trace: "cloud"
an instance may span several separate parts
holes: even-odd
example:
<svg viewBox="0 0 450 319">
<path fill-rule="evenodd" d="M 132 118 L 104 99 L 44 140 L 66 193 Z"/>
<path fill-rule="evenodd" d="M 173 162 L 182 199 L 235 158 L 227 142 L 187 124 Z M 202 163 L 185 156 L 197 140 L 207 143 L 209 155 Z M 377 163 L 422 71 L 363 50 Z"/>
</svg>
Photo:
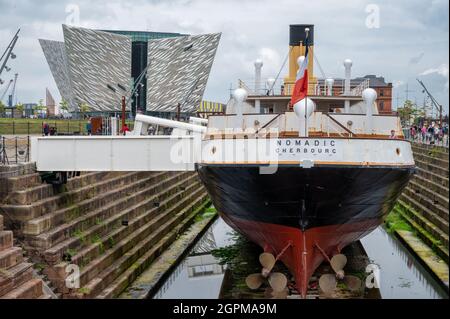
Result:
<svg viewBox="0 0 450 319">
<path fill-rule="evenodd" d="M 426 53 L 422 52 L 420 54 L 416 56 L 411 58 L 409 62 L 409 64 L 418 64 L 423 58 L 425 54 Z"/>
<path fill-rule="evenodd" d="M 7 45 L 18 27 L 23 28 L 16 50 L 18 57 L 10 66 L 19 74 L 18 98 L 23 102 L 32 102 L 44 97 L 47 86 L 58 99 L 56 86 L 38 42 L 39 38 L 62 40 L 61 24 L 65 23 L 68 16 L 66 5 L 73 3 L 79 5 L 80 21 L 79 26 L 97 29 L 119 29 L 176 32 L 192 34 L 222 32 L 222 36 L 205 94 L 206 99 L 227 102 L 230 85 L 236 87 L 237 79 L 253 79 L 253 61 L 258 57 L 264 58 L 263 77 L 274 77 L 278 72 L 288 52 L 289 24 L 306 23 L 315 23 L 315 45 L 314 52 L 327 76 L 343 77 L 342 60 L 350 57 L 354 62 L 352 72 L 355 77 L 370 74 L 383 75 L 389 83 L 394 80 L 412 84 L 417 76 L 426 68 L 435 69 L 430 63 L 445 63 L 449 58 L 448 47 L 448 0 L 348 0 L 344 1 L 326 0 L 307 1 L 303 0 L 233 0 L 221 1 L 199 0 L 137 0 L 133 1 L 119 0 L 48 0 L 44 1 L 26 0 L 0 0 L 0 52 Z M 365 24 L 367 16 L 365 7 L 373 2 L 380 7 L 380 29 L 368 29 Z M 433 77 L 432 86 L 435 91 L 441 90 L 442 75 L 438 71 L 424 76 Z M 448 108 L 448 89 L 440 98 Z M 315 75 L 321 77 L 321 73 L 316 65 Z M 281 78 L 287 74 L 284 68 Z M 6 81 L 10 80 L 2 75 Z"/>
<path fill-rule="evenodd" d="M 431 74 L 436 73 L 444 77 L 448 78 L 449 76 L 449 68 L 448 64 L 443 64 L 438 67 L 429 69 L 421 73 L 420 75 L 427 75 Z"/>
<path fill-rule="evenodd" d="M 447 79 L 445 86 L 448 91 L 449 87 L 449 65 L 447 64 L 441 64 L 441 65 L 435 68 L 431 68 L 426 70 L 420 74 L 420 75 L 424 76 L 433 74 L 437 74 Z"/>
<path fill-rule="evenodd" d="M 260 58 L 264 61 L 266 65 L 264 73 L 267 77 L 275 77 L 278 73 L 280 70 L 278 69 L 282 66 L 282 62 L 283 62 L 281 58 L 280 53 L 270 48 L 264 47 L 259 50 L 259 54 Z"/>
</svg>

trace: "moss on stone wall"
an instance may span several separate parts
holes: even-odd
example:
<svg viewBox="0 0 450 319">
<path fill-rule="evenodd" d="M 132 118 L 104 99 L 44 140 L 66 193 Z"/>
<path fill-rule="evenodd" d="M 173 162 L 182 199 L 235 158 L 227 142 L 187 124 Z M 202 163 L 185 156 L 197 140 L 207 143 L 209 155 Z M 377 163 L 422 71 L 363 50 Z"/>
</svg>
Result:
<svg viewBox="0 0 450 319">
<path fill-rule="evenodd" d="M 386 228 L 389 233 L 393 233 L 397 230 L 404 230 L 413 232 L 414 231 L 410 224 L 404 219 L 398 211 L 398 210 L 402 209 L 400 205 L 396 204 L 394 208 L 384 221 L 385 223 Z"/>
</svg>

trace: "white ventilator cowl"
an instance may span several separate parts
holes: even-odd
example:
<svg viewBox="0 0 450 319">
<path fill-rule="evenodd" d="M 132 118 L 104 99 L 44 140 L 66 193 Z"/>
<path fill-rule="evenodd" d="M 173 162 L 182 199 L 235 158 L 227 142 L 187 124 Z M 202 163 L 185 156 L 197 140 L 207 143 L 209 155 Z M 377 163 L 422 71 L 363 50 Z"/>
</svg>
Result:
<svg viewBox="0 0 450 319">
<path fill-rule="evenodd" d="M 246 90 L 242 88 L 237 88 L 233 93 L 233 98 L 237 101 L 235 102 L 241 103 L 246 99 L 248 95 Z"/>
<path fill-rule="evenodd" d="M 309 131 L 308 133 L 307 126 L 307 119 L 311 116 L 315 109 L 315 104 L 311 99 L 307 98 L 306 97 L 306 101 L 303 99 L 295 104 L 294 107 L 294 111 L 297 116 L 298 120 L 298 127 L 299 137 L 308 137 Z"/>
<path fill-rule="evenodd" d="M 260 68 L 263 66 L 263 61 L 260 59 L 256 59 L 254 63 L 255 67 Z"/>
<path fill-rule="evenodd" d="M 234 98 L 236 102 L 235 107 L 237 124 L 236 128 L 242 128 L 243 122 L 243 103 L 246 98 L 247 98 L 248 94 L 246 90 L 241 88 L 237 88 L 233 93 L 233 98 Z"/>
<path fill-rule="evenodd" d="M 366 133 L 372 134 L 373 132 L 373 116 L 372 118 L 374 104 L 377 97 L 377 94 L 375 90 L 371 88 L 366 88 L 362 93 L 363 100 L 365 101 L 366 107 Z"/>
<path fill-rule="evenodd" d="M 294 111 L 297 116 L 301 119 L 305 119 L 305 111 L 308 119 L 315 110 L 316 105 L 315 104 L 310 98 L 306 98 L 306 106 L 305 103 L 305 99 L 303 99 L 295 104 L 294 107 Z"/>
<path fill-rule="evenodd" d="M 334 79 L 332 78 L 327 78 L 326 81 L 326 83 L 328 87 L 332 87 L 334 84 Z"/>
<path fill-rule="evenodd" d="M 366 105 L 373 105 L 373 104 L 377 98 L 377 93 L 374 89 L 370 88 L 366 88 L 362 93 L 362 97 L 363 99 L 366 103 Z"/>
</svg>

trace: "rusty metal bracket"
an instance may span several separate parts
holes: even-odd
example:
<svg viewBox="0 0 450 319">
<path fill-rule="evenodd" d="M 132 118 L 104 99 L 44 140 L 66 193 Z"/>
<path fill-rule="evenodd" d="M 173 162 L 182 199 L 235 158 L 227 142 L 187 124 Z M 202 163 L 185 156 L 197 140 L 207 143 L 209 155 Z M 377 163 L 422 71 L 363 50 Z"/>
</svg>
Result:
<svg viewBox="0 0 450 319">
<path fill-rule="evenodd" d="M 321 247 L 316 243 L 314 245 L 321 253 L 328 262 L 331 263 L 331 259 L 329 257 Z"/>
<path fill-rule="evenodd" d="M 275 260 L 278 261 L 287 250 L 288 248 L 292 246 L 292 241 L 288 241 L 288 243 L 281 251 L 278 255 L 277 255 Z"/>
</svg>

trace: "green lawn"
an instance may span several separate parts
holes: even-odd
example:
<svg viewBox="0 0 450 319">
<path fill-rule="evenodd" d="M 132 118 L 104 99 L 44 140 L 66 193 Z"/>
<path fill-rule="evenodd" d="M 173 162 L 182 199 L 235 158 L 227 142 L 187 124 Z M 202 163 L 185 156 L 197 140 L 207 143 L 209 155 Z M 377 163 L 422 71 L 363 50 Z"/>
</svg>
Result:
<svg viewBox="0 0 450 319">
<path fill-rule="evenodd" d="M 44 122 L 48 123 L 52 127 L 56 127 L 58 132 L 85 132 L 85 126 L 87 121 L 73 120 L 54 120 L 32 119 L 18 119 L 0 118 L 0 135 L 11 134 L 9 135 L 16 134 L 41 134 L 42 130 L 42 126 Z"/>
<path fill-rule="evenodd" d="M 75 120 L 63 119 L 59 120 L 47 119 L 20 119 L 4 118 L 0 118 L 0 135 L 15 135 L 42 134 L 42 126 L 44 122 L 48 123 L 52 127 L 56 127 L 58 133 L 68 133 L 79 132 L 82 134 L 86 133 L 86 126 L 87 120 Z M 127 123 L 131 129 L 134 122 L 127 120 Z"/>
<path fill-rule="evenodd" d="M 79 132 L 82 134 L 86 134 L 86 126 L 87 120 L 60 120 L 38 119 L 22 119 L 0 118 L 0 135 L 31 135 L 42 134 L 42 125 L 44 122 L 49 124 L 51 128 L 52 127 L 56 127 L 58 133 L 68 133 Z M 130 120 L 127 120 L 128 127 L 133 128 L 134 121 Z"/>
</svg>

